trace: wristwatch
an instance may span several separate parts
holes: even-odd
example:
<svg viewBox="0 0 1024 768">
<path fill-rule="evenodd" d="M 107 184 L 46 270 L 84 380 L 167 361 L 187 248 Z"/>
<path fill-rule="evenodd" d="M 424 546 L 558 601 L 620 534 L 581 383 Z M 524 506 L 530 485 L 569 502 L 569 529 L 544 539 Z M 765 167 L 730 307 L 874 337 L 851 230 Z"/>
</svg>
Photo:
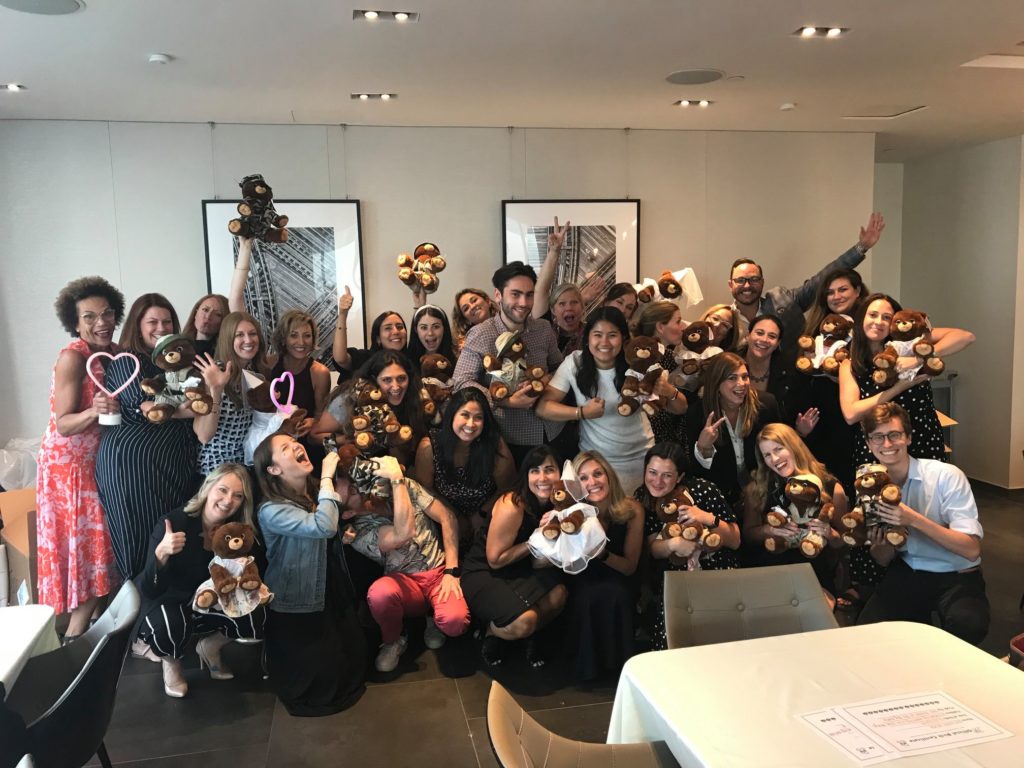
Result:
<svg viewBox="0 0 1024 768">
<path fill-rule="evenodd" d="M 709 530 L 712 530 L 718 528 L 721 521 L 717 514 L 713 516 L 713 521 L 708 527 Z"/>
<path fill-rule="evenodd" d="M 444 569 L 443 573 L 446 575 L 450 575 L 457 578 L 461 577 L 461 568 L 457 566 L 456 567 L 448 568 Z"/>
<path fill-rule="evenodd" d="M 399 485 L 405 485 L 407 478 L 403 476 L 403 477 L 396 478 L 390 479 L 390 483 L 393 488 Z"/>
</svg>

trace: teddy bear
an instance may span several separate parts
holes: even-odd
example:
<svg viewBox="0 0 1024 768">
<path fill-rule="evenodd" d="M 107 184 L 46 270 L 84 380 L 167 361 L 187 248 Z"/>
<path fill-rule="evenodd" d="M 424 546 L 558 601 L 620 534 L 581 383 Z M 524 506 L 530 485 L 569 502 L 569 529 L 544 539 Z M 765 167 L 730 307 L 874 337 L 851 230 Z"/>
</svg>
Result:
<svg viewBox="0 0 1024 768">
<path fill-rule="evenodd" d="M 657 283 L 658 289 L 662 297 L 666 300 L 673 301 L 679 298 L 683 292 L 681 285 L 670 270 L 665 270 L 658 279 Z"/>
<path fill-rule="evenodd" d="M 649 336 L 634 336 L 627 341 L 624 348 L 624 354 L 628 367 L 620 392 L 621 398 L 617 410 L 621 416 L 630 416 L 642 407 L 649 416 L 664 407 L 665 399 L 654 393 L 655 386 L 662 376 L 664 370 L 661 365 L 664 349 L 657 339 Z"/>
<path fill-rule="evenodd" d="M 655 511 L 657 518 L 664 525 L 657 538 L 664 540 L 680 537 L 687 541 L 696 543 L 702 552 L 714 552 L 722 547 L 721 534 L 717 531 L 706 527 L 698 521 L 680 522 L 679 517 L 681 508 L 696 505 L 686 485 L 679 485 L 659 503 Z M 693 560 L 696 567 L 699 556 L 689 558 L 670 553 L 668 560 L 670 564 L 681 567 Z"/>
<path fill-rule="evenodd" d="M 243 199 L 237 207 L 240 218 L 232 219 L 228 224 L 229 232 L 234 235 L 253 238 L 272 243 L 281 243 L 287 241 L 289 232 L 285 228 L 289 220 L 287 216 L 278 214 L 274 207 L 272 189 L 260 174 L 253 174 L 244 178 L 239 184 Z"/>
<path fill-rule="evenodd" d="M 452 378 L 453 368 L 451 362 L 444 355 L 437 353 L 428 353 L 420 357 L 421 380 L 428 397 L 433 406 L 432 422 L 435 426 L 441 423 L 441 413 L 444 405 L 451 396 L 453 389 L 453 382 Z"/>
<path fill-rule="evenodd" d="M 195 602 L 200 608 L 209 609 L 219 602 L 223 605 L 226 596 L 233 594 L 236 589 L 251 591 L 259 590 L 263 585 L 257 566 L 253 557 L 249 554 L 255 541 L 255 533 L 251 526 L 238 522 L 230 522 L 215 527 L 210 534 L 210 542 L 214 555 L 209 565 L 209 571 L 213 586 L 207 587 L 201 586 L 195 598 Z"/>
<path fill-rule="evenodd" d="M 163 373 L 155 377 L 142 379 L 139 387 L 147 394 L 155 396 L 154 404 L 145 415 L 151 423 L 164 423 L 171 419 L 179 406 L 187 402 L 191 411 L 198 415 L 208 414 L 213 406 L 213 400 L 200 373 L 193 364 L 196 354 L 193 340 L 181 334 L 171 334 L 159 338 L 152 353 L 152 360 Z"/>
<path fill-rule="evenodd" d="M 353 407 L 350 421 L 355 445 L 364 452 L 383 450 L 391 446 L 401 445 L 410 441 L 414 435 L 411 426 L 401 424 L 397 416 L 387 402 L 383 392 L 376 384 L 361 378 L 353 386 Z"/>
<path fill-rule="evenodd" d="M 581 510 L 577 510 L 580 516 L 568 515 L 565 520 L 560 519 L 558 515 L 553 515 L 541 529 L 544 536 L 550 540 L 556 539 L 563 533 L 573 534 L 578 532 L 585 518 Z M 557 512 L 561 512 L 576 504 L 576 500 L 571 495 L 564 481 L 558 480 L 553 483 L 550 498 L 553 508 Z"/>
<path fill-rule="evenodd" d="M 650 303 L 654 299 L 656 286 L 653 284 L 648 283 L 637 288 L 637 298 L 639 303 L 644 304 Z"/>
<path fill-rule="evenodd" d="M 500 334 L 495 341 L 495 354 L 484 354 L 482 365 L 491 378 L 489 389 L 492 399 L 497 403 L 516 393 L 522 383 L 526 382 L 528 386 L 527 393 L 532 397 L 538 397 L 544 390 L 544 369 L 539 366 L 529 366 L 526 361 L 527 349 L 519 331 L 507 331 Z"/>
<path fill-rule="evenodd" d="M 253 410 L 260 413 L 269 414 L 277 412 L 277 407 L 272 400 L 270 391 L 271 383 L 266 381 L 257 386 L 249 388 L 246 393 L 246 401 Z M 283 432 L 292 436 L 296 436 L 299 425 L 307 418 L 308 413 L 305 409 L 296 407 L 281 423 L 275 431 Z"/>
<path fill-rule="evenodd" d="M 874 356 L 872 378 L 875 384 L 881 387 L 890 387 L 899 379 L 908 380 L 920 374 L 935 376 L 940 375 L 945 369 L 945 365 L 941 358 L 934 355 L 934 345 L 931 339 L 931 325 L 926 314 L 912 310 L 902 310 L 894 313 L 890 326 L 890 340 L 881 351 Z M 900 357 L 917 357 L 917 365 L 901 372 L 897 372 L 897 364 Z"/>
<path fill-rule="evenodd" d="M 906 526 L 892 526 L 880 520 L 877 515 L 877 506 L 880 501 L 893 506 L 900 504 L 902 500 L 901 488 L 893 482 L 882 464 L 865 464 L 856 469 L 854 484 L 855 496 L 854 505 L 840 520 L 843 541 L 851 546 L 860 546 L 867 542 L 869 530 L 875 527 L 881 527 L 886 541 L 895 547 L 899 547 L 906 543 L 908 532 Z"/>
<path fill-rule="evenodd" d="M 853 319 L 833 312 L 825 316 L 819 326 L 817 336 L 813 337 L 806 335 L 800 336 L 797 343 L 800 354 L 796 361 L 797 371 L 808 375 L 820 373 L 836 376 L 840 362 L 849 358 L 848 346 L 853 326 Z"/>
<path fill-rule="evenodd" d="M 783 491 L 787 504 L 786 508 L 774 507 L 767 512 L 766 521 L 772 528 L 779 528 L 789 522 L 795 523 L 800 529 L 800 533 L 794 540 L 773 532 L 765 539 L 765 547 L 769 552 L 780 553 L 793 546 L 798 547 L 803 555 L 810 559 L 817 557 L 826 546 L 826 540 L 822 535 L 807 528 L 807 523 L 812 519 L 818 519 L 830 525 L 835 506 L 828 501 L 820 478 L 813 474 L 797 474 L 787 479 Z"/>
<path fill-rule="evenodd" d="M 675 356 L 678 366 L 670 378 L 671 382 L 677 386 L 684 386 L 695 389 L 699 388 L 699 383 L 694 377 L 698 376 L 711 358 L 723 351 L 720 347 L 714 345 L 714 330 L 711 324 L 705 321 L 695 321 L 687 326 L 683 332 L 681 344 L 675 349 Z"/>
<path fill-rule="evenodd" d="M 417 246 L 411 256 L 406 253 L 400 254 L 397 259 L 399 280 L 410 287 L 422 289 L 425 293 L 431 293 L 437 290 L 439 283 L 437 274 L 445 269 L 446 262 L 439 249 L 435 244 L 427 242 Z"/>
</svg>

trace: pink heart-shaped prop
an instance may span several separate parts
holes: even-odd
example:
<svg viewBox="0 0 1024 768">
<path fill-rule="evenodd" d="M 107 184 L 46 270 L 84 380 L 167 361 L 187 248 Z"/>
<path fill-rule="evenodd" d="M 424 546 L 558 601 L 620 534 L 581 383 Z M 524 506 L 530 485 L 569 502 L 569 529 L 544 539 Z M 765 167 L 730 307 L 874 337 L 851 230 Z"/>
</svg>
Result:
<svg viewBox="0 0 1024 768">
<path fill-rule="evenodd" d="M 280 413 L 289 416 L 295 411 L 295 407 L 292 402 L 295 386 L 295 382 L 293 374 L 289 371 L 284 371 L 280 376 L 272 380 L 270 386 L 270 396 L 271 400 Z M 288 395 L 283 404 L 278 401 L 276 389 L 278 384 L 283 384 L 286 380 L 289 384 Z"/>
<path fill-rule="evenodd" d="M 129 352 L 123 352 L 115 355 L 103 351 L 92 354 L 87 360 L 87 374 L 97 387 L 108 396 L 113 398 L 128 387 L 140 374 L 140 363 L 137 357 L 133 354 Z M 129 358 L 134 364 L 134 372 L 126 380 L 122 385 L 112 392 L 106 389 L 103 383 L 94 376 L 93 369 L 93 363 L 100 358 L 109 358 L 111 362 L 123 358 Z"/>
</svg>

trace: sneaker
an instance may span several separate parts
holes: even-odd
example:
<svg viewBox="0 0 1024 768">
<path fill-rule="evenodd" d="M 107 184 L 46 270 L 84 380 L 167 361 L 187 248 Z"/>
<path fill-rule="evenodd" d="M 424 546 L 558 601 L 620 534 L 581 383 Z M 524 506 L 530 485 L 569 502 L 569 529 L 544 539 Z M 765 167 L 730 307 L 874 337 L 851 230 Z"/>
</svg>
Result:
<svg viewBox="0 0 1024 768">
<path fill-rule="evenodd" d="M 375 666 L 378 671 L 383 672 L 391 672 L 397 667 L 400 655 L 406 650 L 407 644 L 407 638 L 403 634 L 398 640 L 392 643 L 382 645 L 375 661 Z"/>
<path fill-rule="evenodd" d="M 436 626 L 433 616 L 429 615 L 426 618 L 426 628 L 424 634 L 424 642 L 427 648 L 433 650 L 439 649 L 445 644 L 446 638 L 445 634 Z"/>
<path fill-rule="evenodd" d="M 136 639 L 131 646 L 131 652 L 133 657 L 147 660 L 156 663 L 161 663 L 161 658 L 154 653 L 149 645 L 143 640 Z"/>
</svg>

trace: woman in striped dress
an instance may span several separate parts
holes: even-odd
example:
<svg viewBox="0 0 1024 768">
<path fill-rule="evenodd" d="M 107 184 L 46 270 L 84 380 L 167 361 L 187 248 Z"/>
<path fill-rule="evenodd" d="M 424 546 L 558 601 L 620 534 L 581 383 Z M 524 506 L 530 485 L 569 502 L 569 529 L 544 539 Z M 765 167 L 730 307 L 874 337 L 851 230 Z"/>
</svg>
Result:
<svg viewBox="0 0 1024 768">
<path fill-rule="evenodd" d="M 171 510 L 183 505 L 195 493 L 199 479 L 195 471 L 197 442 L 192 432 L 191 412 L 183 407 L 181 416 L 159 424 L 150 423 L 144 413 L 152 405 L 138 383 L 142 378 L 158 376 L 161 372 L 151 360 L 152 351 L 161 336 L 179 331 L 177 315 L 168 300 L 160 294 L 150 293 L 139 297 L 131 307 L 119 340 L 122 350 L 133 353 L 139 360 L 140 374 L 118 396 L 122 418 L 121 426 L 104 428 L 97 457 L 96 478 L 101 503 L 105 512 L 118 568 L 124 580 L 134 578 L 143 568 L 146 561 L 149 536 L 157 520 Z M 125 383 L 134 371 L 134 365 L 123 357 L 111 363 L 106 373 L 106 386 L 111 392 Z"/>
</svg>

